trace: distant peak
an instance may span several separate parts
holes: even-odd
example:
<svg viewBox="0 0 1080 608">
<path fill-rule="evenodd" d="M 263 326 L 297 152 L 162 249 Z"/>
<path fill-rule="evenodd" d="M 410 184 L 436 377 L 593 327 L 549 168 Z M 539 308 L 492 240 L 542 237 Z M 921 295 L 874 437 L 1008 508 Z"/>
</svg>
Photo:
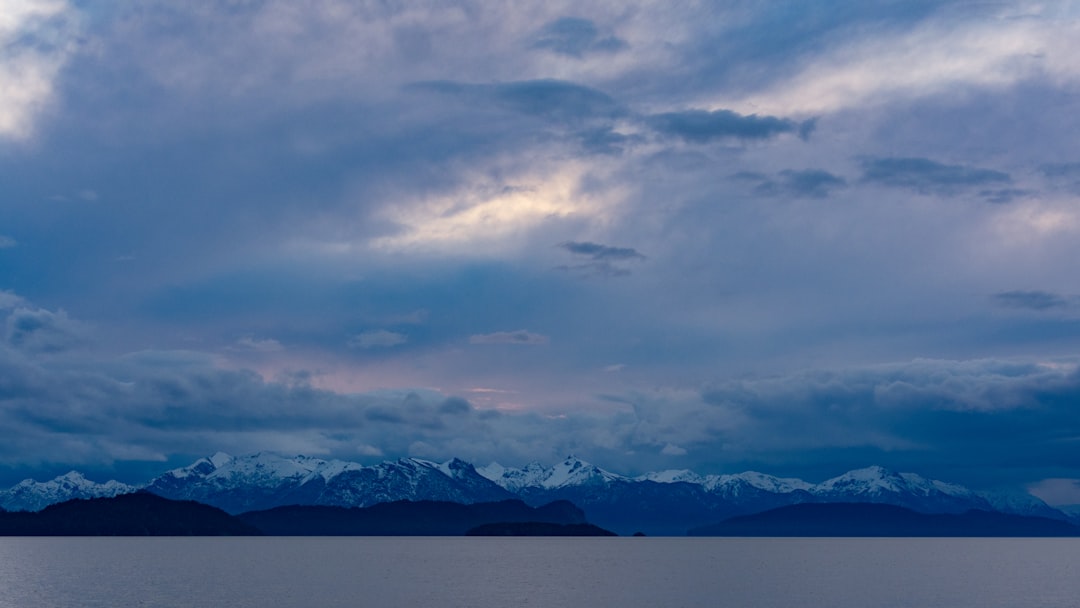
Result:
<svg viewBox="0 0 1080 608">
<path fill-rule="evenodd" d="M 879 465 L 872 465 L 863 468 L 852 470 L 842 475 L 841 477 L 854 478 L 872 478 L 891 477 L 899 475 L 894 471 Z"/>
<path fill-rule="evenodd" d="M 233 457 L 226 453 L 219 451 L 209 458 L 209 462 L 215 466 L 215 468 L 219 468 L 232 461 Z"/>
<path fill-rule="evenodd" d="M 571 454 L 564 459 L 563 464 L 571 466 L 581 466 L 591 464 L 579 458 L 575 455 Z"/>
</svg>

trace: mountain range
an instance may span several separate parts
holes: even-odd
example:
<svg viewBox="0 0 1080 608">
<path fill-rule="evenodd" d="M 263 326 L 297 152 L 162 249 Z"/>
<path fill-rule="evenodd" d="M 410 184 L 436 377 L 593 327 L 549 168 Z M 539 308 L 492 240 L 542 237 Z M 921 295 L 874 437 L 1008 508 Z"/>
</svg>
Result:
<svg viewBox="0 0 1080 608">
<path fill-rule="evenodd" d="M 395 501 L 366 507 L 290 506 L 231 515 L 218 508 L 193 501 L 166 499 L 145 490 L 111 497 L 70 500 L 49 506 L 40 511 L 0 512 L 0 536 L 240 536 L 257 535 L 282 536 L 403 536 L 522 535 L 573 536 L 614 534 L 585 522 L 584 512 L 565 500 L 534 508 L 519 500 L 467 504 L 432 501 Z"/>
<path fill-rule="evenodd" d="M 0 508 L 11 511 L 35 511 L 67 499 L 116 496 L 141 489 L 173 500 L 193 500 L 235 514 L 292 505 L 363 507 L 395 501 L 439 501 L 469 504 L 519 499 L 534 507 L 564 499 L 585 510 L 589 522 L 625 535 L 638 531 L 653 535 L 684 535 L 688 529 L 735 517 L 803 503 L 868 503 L 892 505 L 927 514 L 958 514 L 972 510 L 1069 520 L 1070 516 L 1027 494 L 987 494 L 910 473 L 900 473 L 876 466 L 855 470 L 817 484 L 753 472 L 728 475 L 702 475 L 686 470 L 668 470 L 632 477 L 616 474 L 572 456 L 550 467 L 534 463 L 517 469 L 495 463 L 478 468 L 458 458 L 439 463 L 413 457 L 371 465 L 301 456 L 291 457 L 265 453 L 234 457 L 220 453 L 165 473 L 138 487 L 117 482 L 93 483 L 75 471 L 47 482 L 24 481 L 0 493 Z"/>
<path fill-rule="evenodd" d="M 1080 537 L 1080 527 L 1061 520 L 977 510 L 970 510 L 962 514 L 946 513 L 926 514 L 890 504 L 857 503 L 805 503 L 783 507 L 760 513 L 733 517 L 718 523 L 688 530 L 689 536 L 804 537 Z"/>
</svg>

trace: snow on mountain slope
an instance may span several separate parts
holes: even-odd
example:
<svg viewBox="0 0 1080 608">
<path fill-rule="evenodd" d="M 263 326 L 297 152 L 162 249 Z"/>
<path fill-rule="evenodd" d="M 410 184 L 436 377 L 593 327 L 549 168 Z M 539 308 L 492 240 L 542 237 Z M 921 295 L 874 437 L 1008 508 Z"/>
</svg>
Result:
<svg viewBox="0 0 1080 608">
<path fill-rule="evenodd" d="M 593 486 L 602 485 L 616 481 L 631 482 L 631 478 L 615 474 L 572 456 L 568 456 L 565 460 L 551 467 L 544 467 L 537 463 L 532 463 L 521 469 L 509 468 L 493 463 L 476 471 L 511 492 L 517 493 L 530 488 L 535 489 L 552 490 L 565 487 L 589 485 Z"/>
<path fill-rule="evenodd" d="M 692 471 L 687 469 L 675 469 L 647 473 L 634 478 L 634 481 L 650 481 L 658 483 L 674 483 L 683 482 L 701 485 L 704 481 L 703 477 Z"/>
<path fill-rule="evenodd" d="M 523 488 L 534 487 L 541 487 L 543 481 L 549 473 L 548 469 L 535 462 L 529 464 L 522 468 L 508 468 L 496 463 L 492 463 L 486 467 L 478 468 L 476 472 L 512 493 L 519 493 Z"/>
<path fill-rule="evenodd" d="M 960 486 L 875 466 L 854 470 L 817 484 L 750 471 L 737 474 L 703 476 L 689 470 L 658 471 L 631 478 L 615 474 L 572 456 L 548 468 L 536 462 L 517 469 L 494 463 L 478 469 L 457 458 L 440 463 L 411 457 L 367 466 L 352 462 L 262 453 L 236 457 L 219 453 L 158 476 L 143 487 L 167 498 L 195 500 L 236 513 L 293 504 L 359 506 L 399 500 L 440 500 L 467 503 L 493 501 L 519 497 L 537 504 L 556 499 L 582 501 L 617 512 L 631 503 L 660 515 L 691 507 L 709 513 L 747 513 L 802 502 L 875 502 L 902 506 L 925 512 L 961 512 L 971 509 L 995 510 L 1006 513 L 1062 518 L 1067 516 L 1027 493 L 981 494 Z M 36 510 L 68 499 L 115 495 L 140 488 L 114 482 L 96 484 L 73 472 L 44 483 L 26 480 L 0 494 L 0 507 L 9 510 Z"/>
<path fill-rule="evenodd" d="M 1042 500 L 1028 493 L 1019 491 L 993 491 L 979 494 L 987 500 L 993 509 L 1005 513 L 1068 520 L 1074 519 L 1067 510 L 1050 506 Z"/>
<path fill-rule="evenodd" d="M 609 472 L 570 455 L 562 462 L 551 467 L 549 475 L 542 482 L 543 487 L 550 489 L 569 486 L 592 485 L 601 485 L 615 481 L 629 481 L 628 478 Z"/>
<path fill-rule="evenodd" d="M 650 473 L 633 478 L 621 477 L 572 457 L 548 469 L 535 463 L 518 470 L 494 463 L 478 471 L 511 492 L 537 497 L 556 496 L 559 489 L 588 485 L 598 487 L 617 481 L 630 483 L 651 482 L 663 484 L 687 483 L 700 487 L 713 500 L 726 504 L 730 508 L 751 511 L 802 502 L 876 502 L 901 506 L 924 512 L 960 513 L 971 509 L 998 510 L 1008 513 L 1050 515 L 1053 510 L 1017 498 L 1010 502 L 1002 500 L 990 501 L 987 497 L 958 485 L 928 479 L 912 473 L 899 473 L 877 466 L 854 470 L 817 484 L 793 478 L 782 478 L 752 471 L 736 474 L 702 476 L 688 470 L 672 470 Z"/>
<path fill-rule="evenodd" d="M 510 498 L 511 494 L 478 474 L 471 465 L 458 459 L 439 463 L 418 459 L 403 459 L 367 466 L 356 463 L 299 456 L 290 458 L 270 453 L 256 454 L 234 458 L 223 455 L 197 461 L 189 466 L 169 472 L 153 480 L 146 486 L 148 490 L 168 498 L 195 500 L 235 513 L 287 505 L 367 506 L 375 503 L 402 500 L 440 500 L 469 503 Z"/>
<path fill-rule="evenodd" d="M 788 494 L 799 490 L 808 491 L 814 486 L 802 480 L 791 478 L 781 478 L 752 471 L 730 475 L 710 475 L 703 478 L 702 484 L 705 489 L 714 493 L 733 495 L 738 495 L 745 488 L 777 494 Z"/>
<path fill-rule="evenodd" d="M 897 473 L 879 466 L 873 466 L 848 472 L 818 484 L 808 491 L 820 500 L 830 502 L 873 502 L 897 505 L 923 512 L 958 513 L 973 509 L 993 510 L 992 506 L 984 497 L 964 487 L 928 479 L 912 473 Z"/>
<path fill-rule="evenodd" d="M 86 499 L 90 498 L 109 497 L 134 492 L 137 488 L 113 480 L 103 483 L 96 483 L 87 479 L 80 473 L 73 471 L 45 482 L 38 482 L 31 479 L 27 479 L 0 493 L 0 508 L 10 511 L 38 511 L 50 505 L 78 498 Z"/>
</svg>

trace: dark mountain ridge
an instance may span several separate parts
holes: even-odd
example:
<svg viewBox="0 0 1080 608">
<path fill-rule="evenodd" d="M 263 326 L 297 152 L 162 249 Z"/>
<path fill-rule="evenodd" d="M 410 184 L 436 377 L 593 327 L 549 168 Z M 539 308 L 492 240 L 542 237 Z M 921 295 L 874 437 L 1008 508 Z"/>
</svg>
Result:
<svg viewBox="0 0 1080 608">
<path fill-rule="evenodd" d="M 373 505 L 369 507 L 287 506 L 239 514 L 237 518 L 269 535 L 326 536 L 459 536 L 478 526 L 496 523 L 540 523 L 565 525 L 586 523 L 585 516 L 581 509 L 566 501 L 558 501 L 534 508 L 517 499 L 488 503 L 463 504 L 439 501 L 398 501 Z"/>
<path fill-rule="evenodd" d="M 733 517 L 719 523 L 695 528 L 687 532 L 692 536 L 804 537 L 1080 537 L 1080 527 L 1059 520 L 975 510 L 959 514 L 951 513 L 928 514 L 893 505 L 868 503 L 807 503 L 787 506 L 755 514 Z"/>
<path fill-rule="evenodd" d="M 147 492 L 137 492 L 109 498 L 75 499 L 47 507 L 39 512 L 0 513 L 0 535 L 11 536 L 213 536 L 258 535 L 259 531 L 214 507 L 191 501 L 176 501 L 163 498 Z"/>
<path fill-rule="evenodd" d="M 1069 516 L 1028 494 L 976 492 L 957 485 L 874 466 L 851 471 L 817 484 L 750 471 L 736 474 L 701 475 L 688 470 L 665 470 L 632 477 L 616 474 L 571 456 L 551 467 L 533 463 L 519 469 L 492 463 L 479 469 L 459 458 L 440 463 L 411 457 L 370 465 L 302 456 L 288 457 L 265 452 L 236 457 L 220 453 L 155 477 L 144 488 L 166 498 L 197 501 L 236 514 L 292 505 L 363 507 L 398 501 L 436 501 L 469 504 L 518 499 L 535 508 L 562 499 L 583 508 L 590 522 L 626 535 L 639 530 L 650 535 L 682 535 L 690 528 L 709 525 L 733 517 L 801 503 L 878 503 L 905 507 L 921 513 L 961 513 L 977 510 L 1069 520 Z M 0 505 L 7 509 L 34 511 L 45 505 L 76 497 L 108 496 L 135 489 L 115 482 L 96 484 L 73 472 L 45 483 L 27 480 L 6 491 L 0 491 Z"/>
</svg>

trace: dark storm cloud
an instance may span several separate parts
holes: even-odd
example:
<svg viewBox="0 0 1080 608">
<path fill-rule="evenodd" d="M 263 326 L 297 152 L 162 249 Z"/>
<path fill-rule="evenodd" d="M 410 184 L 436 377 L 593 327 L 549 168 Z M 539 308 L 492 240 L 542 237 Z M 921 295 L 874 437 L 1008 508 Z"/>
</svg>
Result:
<svg viewBox="0 0 1080 608">
<path fill-rule="evenodd" d="M 575 422 L 526 413 L 510 416 L 494 411 L 478 411 L 466 400 L 421 389 L 345 395 L 300 384 L 269 382 L 249 371 L 216 369 L 210 357 L 184 352 L 151 352 L 81 364 L 73 369 L 37 361 L 6 347 L 0 347 L 0 425 L 10 433 L 0 447 L 0 474 L 9 475 L 0 485 L 17 482 L 19 474 L 3 472 L 29 466 L 39 471 L 104 468 L 123 461 L 134 482 L 160 472 L 166 458 L 177 464 L 221 449 L 242 453 L 266 450 L 289 454 L 310 453 L 342 458 L 370 460 L 371 454 L 444 458 L 451 454 L 481 463 L 500 458 L 517 462 L 539 458 L 551 462 L 571 446 L 590 444 L 589 431 L 578 433 L 574 429 L 597 427 L 587 414 Z"/>
<path fill-rule="evenodd" d="M 951 195 L 967 188 L 997 184 L 1007 184 L 1012 181 L 1009 175 L 1000 171 L 957 165 L 943 164 L 927 158 L 911 157 L 901 158 L 868 158 L 861 161 L 863 172 L 861 181 L 909 189 L 925 194 Z"/>
<path fill-rule="evenodd" d="M 534 459 L 549 463 L 571 451 L 616 471 L 629 473 L 677 466 L 722 473 L 754 468 L 818 480 L 858 466 L 877 464 L 968 484 L 1025 483 L 1062 474 L 1080 464 L 1072 443 L 1080 434 L 1080 376 L 1073 362 L 1039 363 L 1020 361 L 917 361 L 902 365 L 806 372 L 785 376 L 721 382 L 704 391 L 657 391 L 606 396 L 605 412 L 576 407 L 542 413 L 480 410 L 464 399 L 423 389 L 344 394 L 313 388 L 309 383 L 270 382 L 249 371 L 216 368 L 211 357 L 189 352 L 144 352 L 118 358 L 61 362 L 3 347 L 0 351 L 0 424 L 10 432 L 0 451 L 0 465 L 53 463 L 57 469 L 137 460 L 147 476 L 160 470 L 160 459 L 178 457 L 188 458 L 224 450 L 239 453 L 266 450 L 368 460 L 372 454 L 442 459 L 457 456 L 482 464 L 494 460 L 517 465 Z M 537 334 L 521 331 L 476 336 L 484 344 L 537 344 Z"/>
<path fill-rule="evenodd" d="M 707 143 L 712 141 L 725 139 L 756 140 L 768 139 L 781 134 L 792 133 L 807 135 L 813 130 L 812 123 L 801 123 L 788 119 L 773 116 L 745 115 L 729 110 L 687 110 L 687 111 L 663 113 L 647 116 L 646 121 L 653 129 L 662 134 L 677 137 L 692 143 Z"/>
<path fill-rule="evenodd" d="M 803 170 L 784 170 L 771 177 L 761 173 L 753 172 L 739 172 L 731 177 L 736 180 L 755 184 L 754 192 L 767 196 L 784 196 L 814 198 L 826 198 L 834 190 L 846 187 L 848 182 L 843 178 L 824 170 L 816 169 L 807 169 Z"/>
<path fill-rule="evenodd" d="M 587 19 L 572 17 L 563 17 L 546 24 L 539 32 L 536 40 L 533 44 L 533 48 L 549 50 L 556 53 L 578 58 L 591 53 L 610 53 L 619 51 L 627 47 L 626 42 L 614 36 L 603 36 L 594 23 Z"/>
<path fill-rule="evenodd" d="M 737 433 L 726 437 L 736 452 L 756 453 L 763 463 L 773 459 L 786 460 L 789 473 L 822 478 L 855 456 L 871 463 L 977 484 L 1015 483 L 1047 477 L 1080 464 L 1080 457 L 1071 445 L 1080 434 L 1080 412 L 1073 406 L 1080 397 L 1080 376 L 1074 363 L 1061 365 L 987 360 L 962 362 L 925 360 L 903 365 L 824 372 L 809 372 L 781 378 L 726 383 L 702 394 L 705 403 L 746 416 Z"/>
<path fill-rule="evenodd" d="M 1027 291 L 1021 290 L 1015 290 L 994 294 L 993 298 L 998 305 L 1009 308 L 1027 309 L 1041 311 L 1065 307 L 1069 306 L 1069 300 L 1058 294 L 1036 290 Z"/>
</svg>

